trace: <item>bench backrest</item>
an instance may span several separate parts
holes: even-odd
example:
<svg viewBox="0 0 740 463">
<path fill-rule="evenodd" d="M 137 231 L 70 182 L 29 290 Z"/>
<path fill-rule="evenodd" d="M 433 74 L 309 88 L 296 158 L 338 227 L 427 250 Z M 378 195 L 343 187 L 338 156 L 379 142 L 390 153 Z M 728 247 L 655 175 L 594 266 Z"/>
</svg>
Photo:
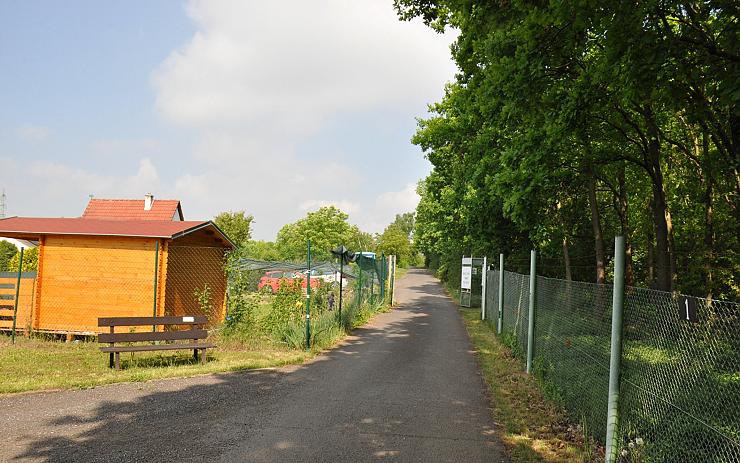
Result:
<svg viewBox="0 0 740 463">
<path fill-rule="evenodd" d="M 107 317 L 98 319 L 98 326 L 106 326 L 111 327 L 120 326 L 191 325 L 193 329 L 170 331 L 130 332 L 122 333 L 99 333 L 97 342 L 106 343 L 131 342 L 158 341 L 205 339 L 208 335 L 207 330 L 195 328 L 193 325 L 205 325 L 207 322 L 207 317 L 203 316 L 186 316 L 182 317 L 166 316 L 164 317 Z"/>
</svg>

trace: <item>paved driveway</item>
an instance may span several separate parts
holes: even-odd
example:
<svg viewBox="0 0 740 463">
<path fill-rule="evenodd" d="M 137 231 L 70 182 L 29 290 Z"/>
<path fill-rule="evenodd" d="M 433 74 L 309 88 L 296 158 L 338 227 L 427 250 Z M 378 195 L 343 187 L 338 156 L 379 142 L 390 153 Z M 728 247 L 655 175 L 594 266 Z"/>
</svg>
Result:
<svg viewBox="0 0 740 463">
<path fill-rule="evenodd" d="M 412 270 L 399 284 L 397 298 L 401 308 L 380 315 L 341 346 L 307 364 L 295 367 L 116 385 L 84 390 L 17 395 L 0 399 L 0 461 L 81 462 L 155 461 L 336 462 L 391 461 L 416 462 L 506 462 L 495 434 L 484 391 L 460 317 L 434 277 L 421 270 Z"/>
</svg>

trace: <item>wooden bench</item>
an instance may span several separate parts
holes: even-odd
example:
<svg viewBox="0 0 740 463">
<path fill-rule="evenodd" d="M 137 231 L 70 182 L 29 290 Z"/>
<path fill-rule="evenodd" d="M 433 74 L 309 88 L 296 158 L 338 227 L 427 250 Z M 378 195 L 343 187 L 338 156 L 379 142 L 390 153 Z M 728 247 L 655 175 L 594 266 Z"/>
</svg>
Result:
<svg viewBox="0 0 740 463">
<path fill-rule="evenodd" d="M 107 317 L 98 319 L 98 327 L 110 327 L 110 333 L 99 333 L 98 342 L 111 344 L 107 347 L 101 347 L 100 351 L 109 353 L 109 367 L 120 370 L 120 352 L 136 352 L 192 349 L 194 358 L 198 360 L 199 351 L 203 351 L 200 357 L 202 365 L 206 363 L 206 349 L 215 347 L 214 344 L 198 342 L 208 336 L 207 330 L 203 328 L 207 322 L 207 316 L 187 316 L 181 317 L 166 316 L 162 317 Z M 114 333 L 115 327 L 150 326 L 154 327 L 159 326 L 169 327 L 178 325 L 190 326 L 190 329 L 176 330 L 130 332 Z M 115 343 L 138 343 L 140 342 L 149 342 L 147 344 L 116 346 Z M 172 341 L 165 344 L 153 344 L 158 341 Z"/>
</svg>

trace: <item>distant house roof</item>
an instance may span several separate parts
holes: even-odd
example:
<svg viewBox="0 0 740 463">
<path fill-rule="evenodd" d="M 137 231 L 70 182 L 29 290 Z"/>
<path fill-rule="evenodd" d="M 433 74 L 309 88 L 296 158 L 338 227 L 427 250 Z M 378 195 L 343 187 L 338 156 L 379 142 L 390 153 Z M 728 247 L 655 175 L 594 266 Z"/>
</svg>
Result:
<svg viewBox="0 0 740 463">
<path fill-rule="evenodd" d="M 184 220 L 180 202 L 175 200 L 152 199 L 152 204 L 150 210 L 145 210 L 145 200 L 131 199 L 102 199 L 92 198 L 89 202 L 81 218 L 92 219 L 119 220 L 150 220 L 161 221 Z"/>
<path fill-rule="evenodd" d="M 70 235 L 109 236 L 175 239 L 202 229 L 209 229 L 220 236 L 227 248 L 235 246 L 225 233 L 218 228 L 212 221 L 126 220 L 108 220 L 81 218 L 36 218 L 12 217 L 0 220 L 0 236 L 24 239 L 36 239 L 43 235 Z"/>
</svg>

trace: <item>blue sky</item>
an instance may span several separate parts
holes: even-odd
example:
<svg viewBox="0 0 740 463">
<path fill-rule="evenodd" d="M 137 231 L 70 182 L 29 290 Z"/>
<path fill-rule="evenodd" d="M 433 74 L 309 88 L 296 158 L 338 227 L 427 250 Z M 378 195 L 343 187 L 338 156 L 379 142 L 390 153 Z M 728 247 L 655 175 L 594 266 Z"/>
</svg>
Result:
<svg viewBox="0 0 740 463">
<path fill-rule="evenodd" d="M 91 193 L 98 197 L 141 197 L 149 191 L 159 198 L 181 198 L 187 219 L 207 219 L 224 210 L 244 210 L 255 215 L 255 238 L 272 239 L 280 227 L 325 204 L 335 204 L 350 214 L 350 220 L 370 232 L 379 232 L 395 214 L 415 207 L 413 185 L 429 171 L 429 164 L 409 140 L 415 129 L 415 117 L 425 116 L 426 105 L 441 98 L 443 86 L 454 74 L 448 47 L 453 37 L 437 35 L 420 24 L 397 22 L 390 2 L 329 0 L 313 2 L 296 0 L 283 2 L 216 1 L 166 2 L 61 2 L 7 1 L 0 3 L 0 173 L 0 187 L 6 190 L 9 216 L 78 216 Z"/>
</svg>

